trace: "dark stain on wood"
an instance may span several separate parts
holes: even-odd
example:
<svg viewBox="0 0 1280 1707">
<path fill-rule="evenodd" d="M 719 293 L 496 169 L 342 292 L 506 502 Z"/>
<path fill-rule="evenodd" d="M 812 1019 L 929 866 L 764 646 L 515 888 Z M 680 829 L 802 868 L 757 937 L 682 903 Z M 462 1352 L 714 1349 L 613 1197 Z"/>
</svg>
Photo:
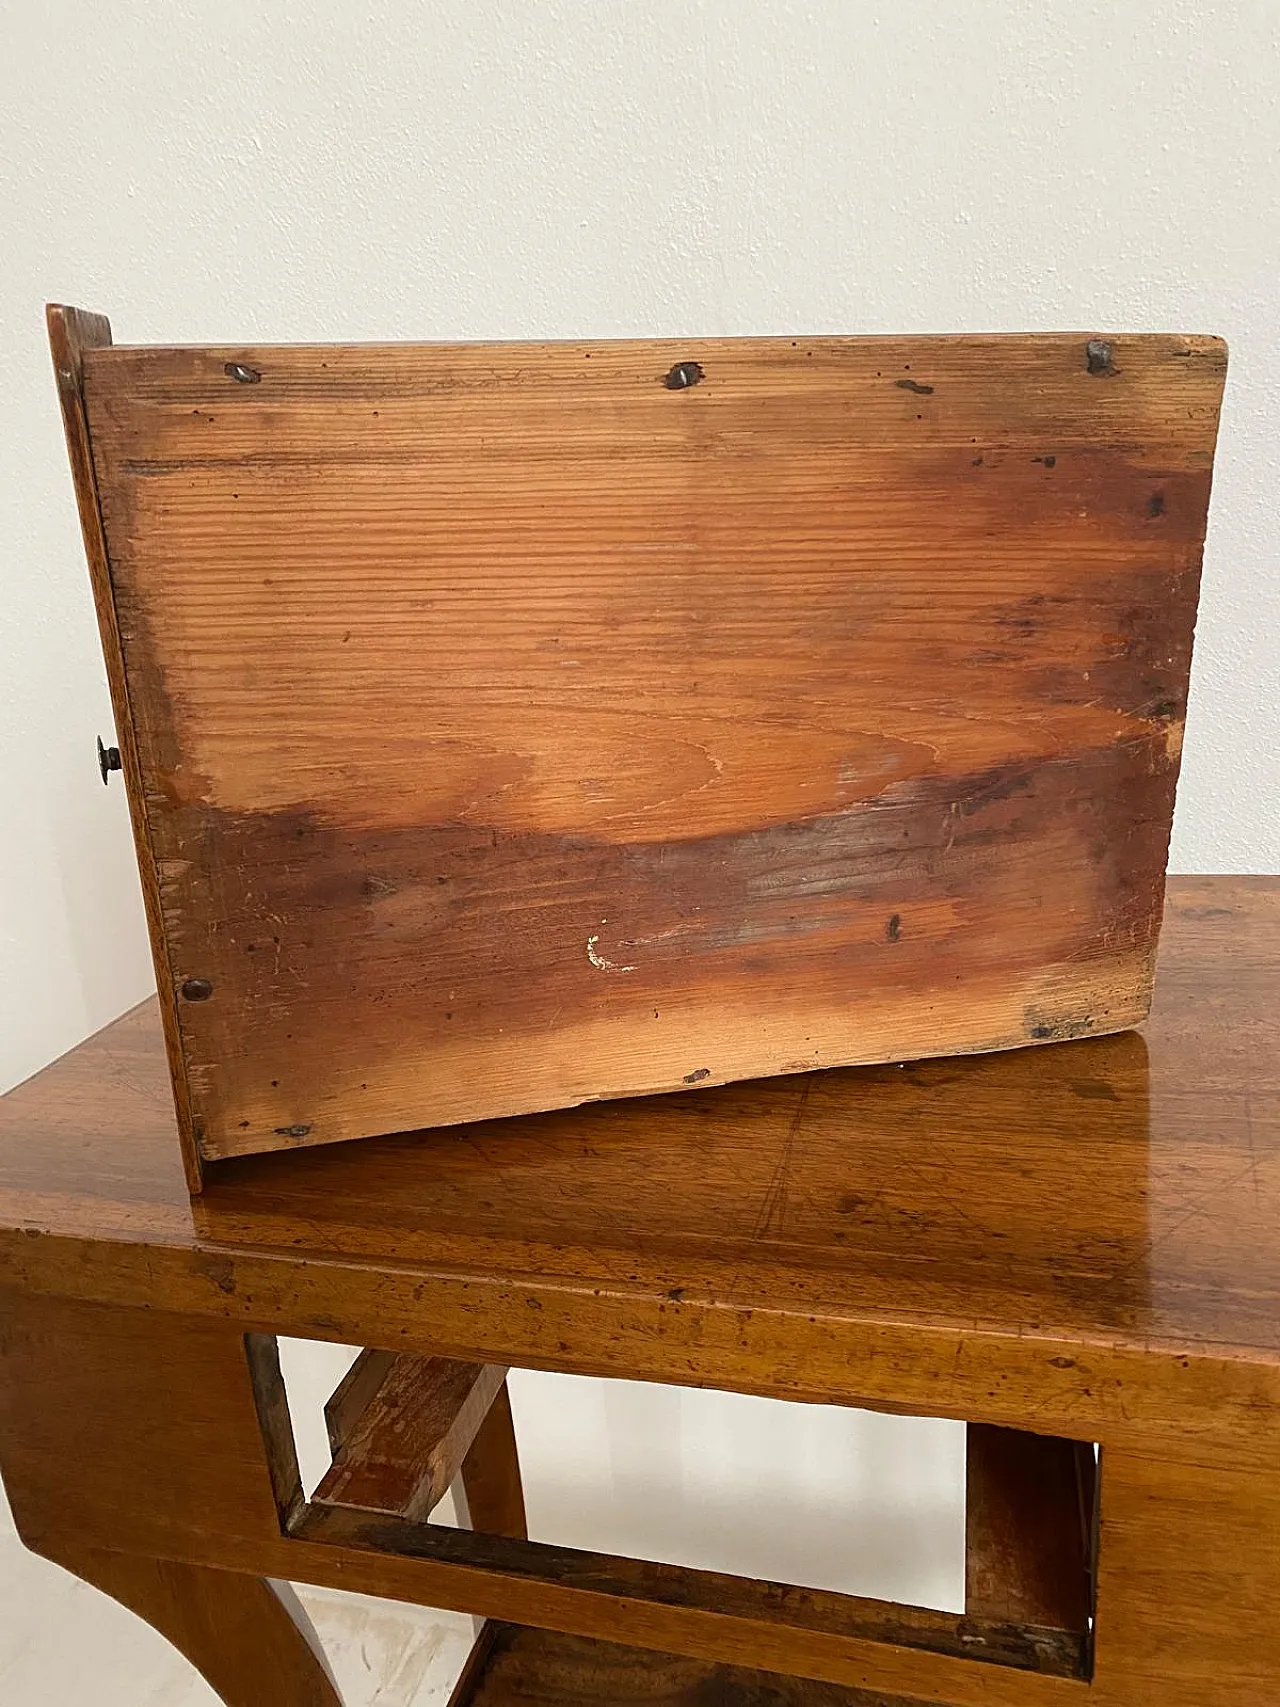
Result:
<svg viewBox="0 0 1280 1707">
<path fill-rule="evenodd" d="M 803 997 L 799 968 L 824 987 L 853 979 L 864 1002 L 932 989 L 948 969 L 979 989 L 1033 979 L 1048 953 L 1061 964 L 1102 962 L 1118 942 L 1145 959 L 1155 943 L 1159 902 L 1146 874 L 1162 861 L 1169 788 L 1162 738 L 1027 767 L 1003 766 L 971 778 L 917 779 L 888 787 L 871 809 L 691 841 L 616 844 L 457 825 L 357 833 L 288 813 L 228 819 L 208 808 L 186 807 L 172 817 L 187 846 L 216 845 L 233 869 L 260 873 L 264 901 L 221 922 L 215 871 L 183 873 L 184 905 L 173 907 L 176 952 L 191 960 L 218 955 L 235 968 L 241 1006 L 205 1002 L 184 1019 L 184 1038 L 209 1124 L 208 1153 L 255 1148 L 275 1137 L 350 1137 L 350 1128 L 314 1106 L 316 1076 L 290 1045 L 301 1021 L 288 992 L 305 988 L 307 1021 L 326 1032 L 325 1071 L 370 1079 L 407 1036 L 433 1056 L 456 1034 L 538 1038 L 567 1003 L 584 1018 L 605 1022 L 681 1010 L 692 967 L 730 1006 L 748 1005 L 761 981 Z M 1041 1009 L 980 1040 L 987 1047 L 1084 1035 L 1108 1025 L 1106 1010 L 1082 1016 L 1064 992 L 1065 1010 Z M 1031 850 L 1072 877 L 1031 907 L 1023 897 L 1020 874 Z M 684 1071 L 688 1040 L 677 1025 L 659 1043 L 670 1084 L 696 1084 L 711 1070 Z M 908 903 L 918 923 L 908 937 L 886 903 Z M 928 1055 L 933 1032 L 916 1030 L 901 1054 Z M 245 1049 L 239 1013 L 258 1014 L 250 1051 Z M 597 895 L 620 897 L 611 920 L 596 913 Z M 270 951 L 247 955 L 245 938 L 270 942 Z M 391 1127 L 417 1124 L 409 1106 Z"/>
<path fill-rule="evenodd" d="M 1057 1016 L 1046 1016 L 1041 1009 L 1032 1007 L 1027 1010 L 1024 1023 L 1027 1039 L 1038 1042 L 1058 1042 L 1087 1037 L 1098 1030 L 1097 1017 L 1091 1013 L 1069 1013 Z"/>
<path fill-rule="evenodd" d="M 1114 1101 L 1118 1100 L 1117 1093 L 1112 1085 L 1104 1080 L 1075 1080 L 1071 1086 L 1073 1093 L 1085 1099 Z"/>
</svg>

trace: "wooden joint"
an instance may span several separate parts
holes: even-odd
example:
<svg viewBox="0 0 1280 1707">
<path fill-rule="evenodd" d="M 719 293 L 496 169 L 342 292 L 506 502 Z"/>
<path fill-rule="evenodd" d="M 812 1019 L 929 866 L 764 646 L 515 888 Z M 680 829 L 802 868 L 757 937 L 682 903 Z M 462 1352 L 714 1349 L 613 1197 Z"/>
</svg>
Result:
<svg viewBox="0 0 1280 1707">
<path fill-rule="evenodd" d="M 316 1490 L 314 1503 L 421 1521 L 431 1513 L 457 1476 L 505 1380 L 505 1367 L 369 1349 L 362 1352 L 324 1407 L 333 1463 Z"/>
<path fill-rule="evenodd" d="M 1089 1674 L 1086 1632 L 1006 1623 L 814 1589 L 480 1533 L 314 1502 L 299 1512 L 288 1528 L 292 1540 L 341 1553 L 355 1569 L 361 1559 L 412 1564 L 421 1572 L 423 1596 L 436 1604 L 584 1636 L 612 1632 L 633 1645 L 709 1658 L 730 1658 L 839 1682 L 873 1659 L 895 1676 L 927 1675 L 939 1689 L 988 1666 L 1010 1668 L 1047 1678 L 1081 1681 Z"/>
</svg>

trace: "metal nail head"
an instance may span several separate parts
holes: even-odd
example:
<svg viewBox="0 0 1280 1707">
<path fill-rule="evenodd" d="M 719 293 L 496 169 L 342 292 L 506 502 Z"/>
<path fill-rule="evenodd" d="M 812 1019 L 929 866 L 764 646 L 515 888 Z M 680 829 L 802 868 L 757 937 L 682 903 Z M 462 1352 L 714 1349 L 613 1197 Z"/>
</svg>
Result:
<svg viewBox="0 0 1280 1707">
<path fill-rule="evenodd" d="M 100 736 L 97 741 L 98 764 L 104 786 L 108 784 L 110 772 L 122 770 L 122 760 L 119 748 L 115 746 L 105 746 Z"/>
<path fill-rule="evenodd" d="M 208 1000 L 213 992 L 213 986 L 209 980 L 202 978 L 188 978 L 181 984 L 181 993 L 185 1000 L 194 1002 Z"/>
<path fill-rule="evenodd" d="M 1100 339 L 1089 339 L 1086 345 L 1086 352 L 1087 371 L 1093 376 L 1105 376 L 1114 373 L 1113 348 L 1110 342 Z"/>
<path fill-rule="evenodd" d="M 704 371 L 701 365 L 695 361 L 684 361 L 673 366 L 663 378 L 663 383 L 666 388 L 672 390 L 686 389 L 699 383 L 704 377 Z"/>
</svg>

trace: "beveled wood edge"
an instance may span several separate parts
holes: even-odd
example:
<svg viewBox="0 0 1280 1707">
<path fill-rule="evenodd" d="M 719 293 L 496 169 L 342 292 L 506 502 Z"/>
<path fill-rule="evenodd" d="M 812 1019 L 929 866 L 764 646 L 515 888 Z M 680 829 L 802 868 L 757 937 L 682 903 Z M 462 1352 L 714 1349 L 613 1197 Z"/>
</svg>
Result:
<svg viewBox="0 0 1280 1707">
<path fill-rule="evenodd" d="M 352 1364 L 323 1405 L 323 1412 L 331 1453 L 337 1454 L 385 1379 L 397 1354 L 366 1346 L 360 1350 Z"/>
<path fill-rule="evenodd" d="M 281 1368 L 277 1340 L 274 1335 L 250 1333 L 244 1336 L 245 1353 L 267 1469 L 282 1532 L 286 1531 L 306 1505 L 288 1399 Z"/>
<path fill-rule="evenodd" d="M 83 392 L 85 352 L 112 346 L 111 328 L 107 317 L 52 302 L 46 305 L 46 323 L 74 489 L 113 710 L 154 967 L 184 1170 L 190 1192 L 199 1194 L 204 1179 L 196 1139 L 173 969 L 170 963 L 137 740 L 116 613 L 110 565 Z"/>
<path fill-rule="evenodd" d="M 1103 1455 L 1101 1448 L 1088 1443 L 1076 1442 L 1077 1491 L 1080 1503 L 1080 1524 L 1086 1539 L 1086 1549 L 1089 1565 L 1088 1586 L 1089 1618 L 1096 1619 L 1098 1598 L 1099 1554 L 1101 1542 L 1101 1496 Z"/>
<path fill-rule="evenodd" d="M 988 1326 L 793 1310 L 768 1302 L 625 1290 L 536 1276 L 393 1268 L 309 1252 L 304 1265 L 291 1253 L 75 1238 L 0 1230 L 0 1286 L 122 1308 L 152 1309 L 160 1287 L 172 1312 L 257 1331 L 359 1346 L 392 1340 L 400 1350 L 570 1374 L 622 1377 L 1010 1426 L 1040 1433 L 1152 1449 L 1201 1461 L 1216 1452 L 1236 1463 L 1280 1464 L 1270 1409 L 1280 1410 L 1280 1356 L 1217 1343 L 1132 1343 L 1047 1329 L 1029 1333 Z"/>
</svg>

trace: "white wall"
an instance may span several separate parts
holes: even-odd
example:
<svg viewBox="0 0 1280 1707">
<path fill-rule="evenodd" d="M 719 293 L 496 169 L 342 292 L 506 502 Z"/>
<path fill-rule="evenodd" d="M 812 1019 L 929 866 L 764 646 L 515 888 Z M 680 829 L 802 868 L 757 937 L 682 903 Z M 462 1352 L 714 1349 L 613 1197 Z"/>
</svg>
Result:
<svg viewBox="0 0 1280 1707">
<path fill-rule="evenodd" d="M 0 837 L 0 1083 L 15 1082 L 151 988 L 122 789 L 97 782 L 92 742 L 112 726 L 41 326 L 41 302 L 53 297 L 110 313 L 119 341 L 349 339 L 1044 328 L 1188 330 L 1226 334 L 1233 349 L 1172 866 L 1184 870 L 1280 870 L 1276 406 L 1280 388 L 1280 7 L 1275 0 L 567 0 L 318 0 L 150 0 L 10 0 L 0 16 L 0 522 L 3 833 Z"/>
</svg>

